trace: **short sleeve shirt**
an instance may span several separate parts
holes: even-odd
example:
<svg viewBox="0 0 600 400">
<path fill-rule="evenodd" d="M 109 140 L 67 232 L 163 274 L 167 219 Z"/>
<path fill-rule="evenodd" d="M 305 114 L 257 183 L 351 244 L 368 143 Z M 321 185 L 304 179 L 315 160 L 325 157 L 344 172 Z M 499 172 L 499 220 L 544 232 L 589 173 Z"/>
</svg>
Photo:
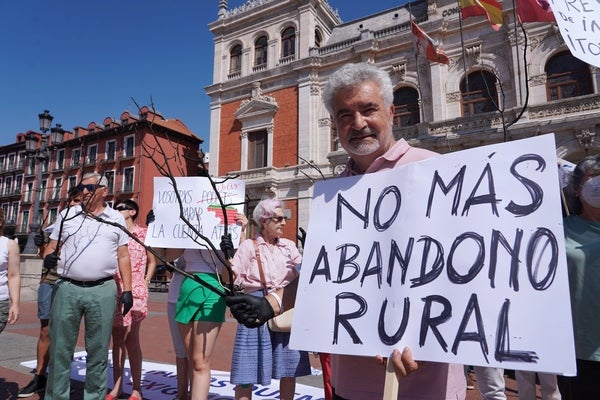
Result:
<svg viewBox="0 0 600 400">
<path fill-rule="evenodd" d="M 60 249 L 57 270 L 59 276 L 83 281 L 96 280 L 114 275 L 118 267 L 117 258 L 117 248 L 128 244 L 129 237 L 122 229 L 105 222 L 110 222 L 125 227 L 125 221 L 120 212 L 107 207 L 95 218 L 83 212 L 81 206 L 77 205 L 63 210 L 58 217 L 55 227 L 49 237 L 53 240 L 59 240 L 58 245 Z"/>
</svg>

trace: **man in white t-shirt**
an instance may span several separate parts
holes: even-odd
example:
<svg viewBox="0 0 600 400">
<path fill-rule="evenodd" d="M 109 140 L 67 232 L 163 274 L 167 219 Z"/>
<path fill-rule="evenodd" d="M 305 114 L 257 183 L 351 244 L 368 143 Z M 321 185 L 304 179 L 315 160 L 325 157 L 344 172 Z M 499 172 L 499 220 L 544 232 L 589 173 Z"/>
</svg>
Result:
<svg viewBox="0 0 600 400">
<path fill-rule="evenodd" d="M 59 278 L 54 286 L 50 322 L 50 369 L 46 389 L 45 400 L 68 400 L 70 396 L 70 366 L 78 335 L 81 319 L 85 318 L 85 335 L 87 356 L 84 395 L 85 400 L 106 400 L 108 361 L 107 357 L 116 304 L 117 290 L 113 276 L 118 268 L 123 280 L 124 291 L 119 300 L 124 315 L 134 305 L 131 290 L 131 268 L 127 244 L 130 237 L 118 226 L 126 226 L 122 214 L 106 205 L 105 198 L 108 194 L 106 177 L 96 173 L 84 175 L 78 187 L 82 197 L 80 206 L 69 207 L 67 215 L 64 211 L 59 215 L 44 254 L 44 267 L 49 268 L 56 265 Z"/>
</svg>

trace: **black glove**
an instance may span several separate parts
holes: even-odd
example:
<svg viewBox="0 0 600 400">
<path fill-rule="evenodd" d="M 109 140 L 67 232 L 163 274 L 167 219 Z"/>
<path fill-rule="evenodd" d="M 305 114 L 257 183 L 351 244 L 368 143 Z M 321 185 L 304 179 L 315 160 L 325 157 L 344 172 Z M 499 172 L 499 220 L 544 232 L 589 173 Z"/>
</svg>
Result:
<svg viewBox="0 0 600 400">
<path fill-rule="evenodd" d="M 225 300 L 230 309 L 231 313 L 238 322 L 249 328 L 255 328 L 260 326 L 267 322 L 270 319 L 274 317 L 274 313 L 273 309 L 266 298 L 243 294 L 234 295 L 226 296 Z"/>
<path fill-rule="evenodd" d="M 299 233 L 297 234 L 297 238 L 300 243 L 301 243 L 303 249 L 305 245 L 306 235 L 306 231 L 301 227 L 299 227 Z"/>
<path fill-rule="evenodd" d="M 146 215 L 146 224 L 147 226 L 155 221 L 155 215 L 152 208 Z"/>
<path fill-rule="evenodd" d="M 228 259 L 232 258 L 235 251 L 232 241 L 230 232 L 227 234 L 222 236 L 220 244 L 220 247 L 223 252 L 226 259 Z"/>
<path fill-rule="evenodd" d="M 34 237 L 34 244 L 38 247 L 42 246 L 44 243 L 44 237 L 42 232 L 37 232 Z"/>
<path fill-rule="evenodd" d="M 122 305 L 122 315 L 126 315 L 130 310 L 133 306 L 133 300 L 132 291 L 124 291 L 121 295 L 119 301 L 119 307 L 120 309 Z"/>
<path fill-rule="evenodd" d="M 53 253 L 51 253 L 46 256 L 43 261 L 43 267 L 47 269 L 52 269 L 56 268 L 59 259 L 60 259 L 57 254 Z"/>
</svg>

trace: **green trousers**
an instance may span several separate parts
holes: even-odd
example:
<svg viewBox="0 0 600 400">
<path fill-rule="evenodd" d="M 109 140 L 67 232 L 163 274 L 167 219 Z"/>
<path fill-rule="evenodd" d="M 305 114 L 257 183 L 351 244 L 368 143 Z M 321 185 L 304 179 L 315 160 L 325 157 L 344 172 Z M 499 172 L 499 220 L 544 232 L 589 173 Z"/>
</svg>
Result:
<svg viewBox="0 0 600 400">
<path fill-rule="evenodd" d="M 90 287 L 81 287 L 66 281 L 60 280 L 54 285 L 50 321 L 50 355 L 49 372 L 44 400 L 70 400 L 70 375 L 72 359 L 78 337 L 80 325 L 83 317 L 85 328 L 86 368 L 83 400 L 105 400 L 107 389 L 108 355 L 109 346 L 116 305 L 117 288 L 113 279 L 96 286 Z"/>
</svg>

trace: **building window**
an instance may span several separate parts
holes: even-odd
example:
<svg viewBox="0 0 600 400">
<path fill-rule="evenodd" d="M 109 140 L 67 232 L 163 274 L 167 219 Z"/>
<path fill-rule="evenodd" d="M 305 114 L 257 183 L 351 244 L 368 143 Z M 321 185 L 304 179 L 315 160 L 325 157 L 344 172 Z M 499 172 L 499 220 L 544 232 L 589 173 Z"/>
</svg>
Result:
<svg viewBox="0 0 600 400">
<path fill-rule="evenodd" d="M 322 44 L 322 36 L 319 30 L 316 29 L 315 32 L 315 47 L 320 48 Z"/>
<path fill-rule="evenodd" d="M 21 223 L 21 227 L 20 231 L 23 232 L 21 233 L 28 232 L 29 220 L 29 211 L 23 211 L 22 219 Z"/>
<path fill-rule="evenodd" d="M 295 30 L 292 26 L 283 31 L 281 39 L 282 43 L 282 58 L 290 57 L 295 55 Z"/>
<path fill-rule="evenodd" d="M 469 116 L 498 110 L 498 98 L 496 86 L 496 79 L 494 75 L 487 71 L 481 70 L 468 74 L 468 91 L 467 88 L 467 79 L 463 79 L 460 86 L 462 101 L 462 108 L 463 116 Z"/>
<path fill-rule="evenodd" d="M 107 186 L 109 195 L 113 195 L 114 193 L 114 184 L 115 172 L 113 171 L 106 171 L 104 174 L 104 175 L 107 179 Z"/>
<path fill-rule="evenodd" d="M 78 167 L 80 166 L 81 158 L 81 150 L 79 149 L 73 149 L 71 155 L 71 166 L 74 167 Z"/>
<path fill-rule="evenodd" d="M 5 158 L 4 156 L 0 156 L 0 172 L 4 172 L 5 170 Z"/>
<path fill-rule="evenodd" d="M 96 144 L 88 146 L 87 163 L 89 165 L 93 165 L 96 163 L 97 155 L 97 145 Z"/>
<path fill-rule="evenodd" d="M 248 135 L 248 169 L 263 168 L 267 166 L 267 130 L 260 130 L 262 131 L 250 132 Z"/>
<path fill-rule="evenodd" d="M 49 219 L 48 224 L 51 224 L 55 222 L 58 214 L 58 209 L 56 208 L 52 208 L 49 210 L 49 214 L 48 219 Z"/>
<path fill-rule="evenodd" d="M 68 181 L 68 191 L 70 192 L 77 184 L 77 176 L 69 176 Z"/>
<path fill-rule="evenodd" d="M 546 84 L 547 94 L 547 100 L 549 101 L 585 95 L 593 93 L 593 86 L 589 67 L 586 63 L 571 55 L 572 54 L 568 51 L 557 54 L 550 58 L 545 67 L 547 76 Z"/>
<path fill-rule="evenodd" d="M 33 175 L 35 174 L 35 170 L 36 162 L 35 157 L 31 157 L 28 159 L 27 170 L 27 174 L 29 175 Z"/>
<path fill-rule="evenodd" d="M 54 183 L 54 187 L 52 193 L 52 200 L 59 200 L 60 198 L 62 186 L 62 178 L 56 178 Z"/>
<path fill-rule="evenodd" d="M 41 181 L 41 184 L 39 189 L 40 191 L 40 201 L 46 201 L 47 180 L 45 179 Z"/>
<path fill-rule="evenodd" d="M 263 66 L 267 64 L 267 59 L 268 41 L 266 36 L 260 36 L 255 42 L 255 66 Z"/>
<path fill-rule="evenodd" d="M 134 157 L 134 147 L 135 143 L 134 140 L 134 136 L 129 136 L 125 138 L 124 139 L 124 157 L 127 158 Z"/>
<path fill-rule="evenodd" d="M 23 176 L 22 175 L 18 175 L 15 179 L 15 183 L 14 192 L 16 194 L 20 194 L 22 189 Z"/>
<path fill-rule="evenodd" d="M 20 170 L 24 169 L 27 157 L 25 153 L 26 152 L 20 152 L 17 157 L 18 167 L 16 167 Z"/>
<path fill-rule="evenodd" d="M 61 149 L 57 151 L 56 160 L 56 169 L 60 170 L 64 169 L 65 150 L 63 149 Z"/>
<path fill-rule="evenodd" d="M 24 199 L 25 202 L 29 203 L 32 201 L 33 183 L 34 182 L 29 182 L 28 181 L 27 186 Z"/>
<path fill-rule="evenodd" d="M 10 170 L 14 170 L 16 167 L 15 158 L 15 154 L 10 154 L 8 157 L 8 169 Z"/>
<path fill-rule="evenodd" d="M 395 109 L 394 114 L 394 125 L 397 127 L 405 127 L 414 125 L 420 123 L 419 95 L 416 89 L 409 87 L 402 87 L 394 92 L 394 101 L 393 101 Z"/>
<path fill-rule="evenodd" d="M 123 184 L 123 192 L 128 193 L 129 193 L 133 192 L 134 182 L 134 167 L 127 167 L 129 168 L 124 168 L 123 177 L 124 175 Z"/>
<path fill-rule="evenodd" d="M 15 202 L 16 203 L 12 203 L 11 213 L 10 217 L 9 222 L 11 225 L 16 225 L 16 221 L 18 216 L 19 207 L 19 203 Z"/>
<path fill-rule="evenodd" d="M 229 73 L 232 74 L 240 73 L 241 69 L 242 47 L 242 46 L 238 44 L 233 47 L 230 51 L 230 58 Z"/>
<path fill-rule="evenodd" d="M 116 141 L 114 140 L 109 140 L 111 141 L 107 141 L 106 148 L 106 160 L 111 161 L 115 160 L 116 154 Z"/>
<path fill-rule="evenodd" d="M 7 196 L 12 194 L 12 177 L 6 177 L 5 181 L 5 185 L 3 193 L 3 195 Z"/>
</svg>

